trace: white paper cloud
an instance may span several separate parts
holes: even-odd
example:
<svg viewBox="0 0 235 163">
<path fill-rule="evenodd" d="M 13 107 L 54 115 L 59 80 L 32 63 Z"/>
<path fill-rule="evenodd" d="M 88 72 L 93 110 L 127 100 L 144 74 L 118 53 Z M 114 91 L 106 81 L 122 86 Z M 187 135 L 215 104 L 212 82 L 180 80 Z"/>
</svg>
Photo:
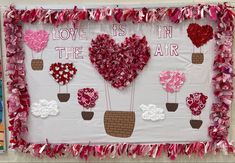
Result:
<svg viewBox="0 0 235 163">
<path fill-rule="evenodd" d="M 31 112 L 34 116 L 43 118 L 47 118 L 49 115 L 53 115 L 54 116 L 58 114 L 59 112 L 57 102 L 55 100 L 47 101 L 46 99 L 42 99 L 37 103 L 33 103 L 31 108 Z"/>
<path fill-rule="evenodd" d="M 141 103 L 140 108 L 143 112 L 142 117 L 144 120 L 148 120 L 155 121 L 164 120 L 165 118 L 165 116 L 164 109 L 160 108 L 159 109 L 156 105 L 152 104 L 146 105 L 142 104 Z"/>
</svg>

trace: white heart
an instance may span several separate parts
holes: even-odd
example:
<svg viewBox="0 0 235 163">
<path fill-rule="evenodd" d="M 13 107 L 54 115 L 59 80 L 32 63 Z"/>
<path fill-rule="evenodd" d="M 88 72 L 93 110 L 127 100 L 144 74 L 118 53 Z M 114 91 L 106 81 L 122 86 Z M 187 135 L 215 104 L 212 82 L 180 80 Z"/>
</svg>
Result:
<svg viewBox="0 0 235 163">
<path fill-rule="evenodd" d="M 59 67 L 55 67 L 55 70 L 59 70 Z"/>
</svg>

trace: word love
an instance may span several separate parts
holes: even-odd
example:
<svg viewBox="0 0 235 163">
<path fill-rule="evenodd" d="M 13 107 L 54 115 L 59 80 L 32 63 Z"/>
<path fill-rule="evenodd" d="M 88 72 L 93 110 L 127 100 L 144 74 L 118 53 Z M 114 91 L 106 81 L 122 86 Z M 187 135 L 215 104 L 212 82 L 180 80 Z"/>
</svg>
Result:
<svg viewBox="0 0 235 163">
<path fill-rule="evenodd" d="M 78 40 L 76 39 L 83 40 L 87 40 L 87 35 L 88 35 L 87 33 L 88 29 L 84 27 L 80 27 L 78 28 L 53 28 L 52 33 L 52 39 L 55 40 L 69 40 L 67 39 L 74 40 Z"/>
</svg>

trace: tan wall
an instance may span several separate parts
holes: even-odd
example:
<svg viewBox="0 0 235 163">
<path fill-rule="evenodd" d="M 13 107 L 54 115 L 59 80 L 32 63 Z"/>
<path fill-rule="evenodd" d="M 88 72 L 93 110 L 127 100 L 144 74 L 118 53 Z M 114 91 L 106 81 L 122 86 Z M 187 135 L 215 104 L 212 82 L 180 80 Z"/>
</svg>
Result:
<svg viewBox="0 0 235 163">
<path fill-rule="evenodd" d="M 46 8 L 51 7 L 56 8 L 67 7 L 72 7 L 73 5 L 86 6 L 102 5 L 104 6 L 108 4 L 110 5 L 119 4 L 123 5 L 128 4 L 143 4 L 143 6 L 148 6 L 154 4 L 158 6 L 171 6 L 175 5 L 179 6 L 186 5 L 186 3 L 197 3 L 214 2 L 212 3 L 219 2 L 224 2 L 220 0 L 105 0 L 48 0 L 0 0 L 0 6 L 4 7 L 10 4 L 14 4 L 19 7 L 24 8 L 27 6 L 30 7 L 37 7 L 42 6 Z M 0 163 L 3 162 L 58 162 L 84 162 L 77 159 L 71 158 L 60 158 L 59 160 L 44 158 L 46 159 L 40 159 L 34 158 L 27 154 L 25 154 L 9 151 L 0 156 Z M 204 161 L 211 162 L 235 162 L 235 156 L 229 155 L 227 156 L 221 154 L 215 155 L 207 155 L 204 160 L 197 157 L 192 156 L 190 159 L 185 156 L 179 157 L 176 162 L 206 162 Z M 153 159 L 145 158 L 146 159 L 140 158 L 133 160 L 125 157 L 121 159 L 105 160 L 98 160 L 93 158 L 88 161 L 91 162 L 136 162 L 168 162 L 170 161 L 167 157 L 163 157 L 157 160 Z M 235 139 L 235 111 L 233 111 L 231 115 L 232 116 L 231 120 L 230 135 L 229 134 L 230 139 Z M 235 0 L 226 0 L 231 4 L 235 6 Z M 235 43 L 233 49 L 235 51 Z M 235 105 L 233 105 L 233 109 L 235 109 Z M 3 52 L 4 54 L 4 47 Z"/>
</svg>

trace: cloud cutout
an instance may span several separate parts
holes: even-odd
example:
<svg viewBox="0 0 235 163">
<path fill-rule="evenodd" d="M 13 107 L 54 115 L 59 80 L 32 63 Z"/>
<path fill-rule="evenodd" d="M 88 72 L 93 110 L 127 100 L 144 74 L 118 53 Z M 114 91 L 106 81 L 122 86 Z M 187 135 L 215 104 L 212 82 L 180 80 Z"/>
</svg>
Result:
<svg viewBox="0 0 235 163">
<path fill-rule="evenodd" d="M 49 115 L 56 116 L 59 112 L 57 102 L 55 100 L 47 101 L 46 99 L 42 99 L 37 103 L 33 103 L 31 108 L 31 112 L 34 116 L 43 118 L 47 118 Z"/>
<path fill-rule="evenodd" d="M 164 120 L 165 118 L 165 114 L 163 109 L 162 108 L 158 108 L 156 105 L 152 104 L 146 105 L 142 104 L 141 103 L 140 108 L 143 112 L 142 117 L 144 120 L 148 120 L 155 121 Z"/>
</svg>

